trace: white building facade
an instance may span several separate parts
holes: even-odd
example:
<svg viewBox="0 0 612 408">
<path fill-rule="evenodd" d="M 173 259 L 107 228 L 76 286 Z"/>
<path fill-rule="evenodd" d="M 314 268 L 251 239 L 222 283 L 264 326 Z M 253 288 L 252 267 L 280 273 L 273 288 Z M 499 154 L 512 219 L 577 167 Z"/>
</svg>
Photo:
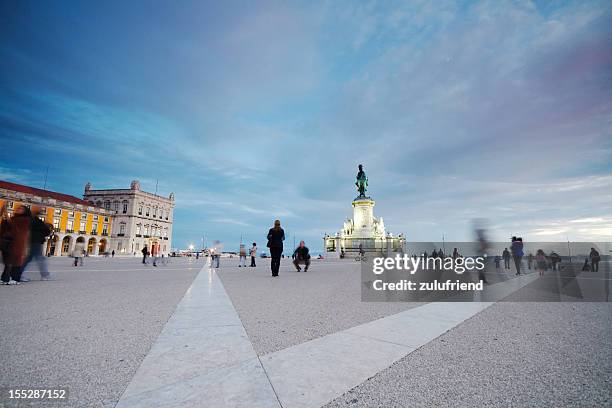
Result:
<svg viewBox="0 0 612 408">
<path fill-rule="evenodd" d="M 118 254 L 139 254 L 146 245 L 149 250 L 156 245 L 162 253 L 168 254 L 172 248 L 172 234 L 174 199 L 173 192 L 167 198 L 140 190 L 140 182 L 133 180 L 129 189 L 112 189 L 94 190 L 89 182 L 85 187 L 84 199 L 113 213 L 112 234 L 110 238 L 110 251 L 114 250 Z"/>
</svg>

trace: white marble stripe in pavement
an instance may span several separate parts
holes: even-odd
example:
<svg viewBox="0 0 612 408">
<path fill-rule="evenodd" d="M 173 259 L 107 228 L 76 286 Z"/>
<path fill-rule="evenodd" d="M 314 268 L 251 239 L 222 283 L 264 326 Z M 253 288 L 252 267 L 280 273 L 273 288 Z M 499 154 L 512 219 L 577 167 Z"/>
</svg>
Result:
<svg viewBox="0 0 612 408">
<path fill-rule="evenodd" d="M 535 275 L 525 276 L 488 286 L 482 298 L 488 302 L 445 302 L 431 303 L 284 349 L 261 357 L 262 362 L 283 408 L 320 407 L 388 367 L 396 361 L 455 327 L 459 324 L 536 279 Z"/>
<path fill-rule="evenodd" d="M 117 404 L 116 408 L 163 407 L 259 407 L 265 408 L 279 407 L 279 402 L 228 295 L 215 271 L 205 266 L 199 273 L 170 318 Z"/>
</svg>

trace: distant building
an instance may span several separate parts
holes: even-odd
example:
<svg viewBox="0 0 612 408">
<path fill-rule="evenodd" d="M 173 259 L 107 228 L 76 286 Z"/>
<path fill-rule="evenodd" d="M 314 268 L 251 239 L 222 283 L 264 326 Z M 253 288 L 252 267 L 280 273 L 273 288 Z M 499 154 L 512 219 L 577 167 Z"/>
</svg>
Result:
<svg viewBox="0 0 612 408">
<path fill-rule="evenodd" d="M 113 223 L 111 241 L 111 249 L 120 254 L 139 253 L 146 244 L 150 251 L 154 244 L 159 246 L 159 250 L 163 253 L 168 253 L 172 247 L 172 233 L 174 198 L 173 192 L 167 198 L 140 190 L 140 183 L 136 180 L 131 183 L 130 189 L 112 189 L 94 190 L 89 182 L 85 187 L 84 199 L 96 206 L 101 207 L 113 213 Z"/>
<path fill-rule="evenodd" d="M 54 256 L 71 255 L 77 241 L 83 242 L 89 254 L 95 255 L 109 251 L 110 238 L 113 217 L 111 212 L 79 198 L 65 194 L 31 187 L 4 181 L 0 181 L 0 206 L 6 205 L 10 217 L 19 206 L 27 206 L 34 212 L 41 211 L 40 218 L 53 226 L 54 234 L 47 240 L 46 253 Z"/>
</svg>

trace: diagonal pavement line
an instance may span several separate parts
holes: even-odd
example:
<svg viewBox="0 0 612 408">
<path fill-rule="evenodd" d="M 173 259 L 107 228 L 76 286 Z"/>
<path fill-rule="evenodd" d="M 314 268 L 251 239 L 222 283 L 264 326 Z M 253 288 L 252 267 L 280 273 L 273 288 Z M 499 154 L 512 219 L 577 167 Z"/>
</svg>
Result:
<svg viewBox="0 0 612 408">
<path fill-rule="evenodd" d="M 253 347 L 240 319 L 215 270 L 204 266 L 200 271 L 178 305 L 140 366 L 117 404 L 117 408 L 202 406 L 219 407 L 280 407 L 280 402 Z"/>
<path fill-rule="evenodd" d="M 490 294 L 484 297 L 488 302 L 444 302 L 430 303 L 300 344 L 260 357 L 262 363 L 283 407 L 288 408 L 320 407 L 370 378 L 397 361 L 507 296 L 535 280 L 535 276 L 525 276 L 491 285 Z"/>
</svg>

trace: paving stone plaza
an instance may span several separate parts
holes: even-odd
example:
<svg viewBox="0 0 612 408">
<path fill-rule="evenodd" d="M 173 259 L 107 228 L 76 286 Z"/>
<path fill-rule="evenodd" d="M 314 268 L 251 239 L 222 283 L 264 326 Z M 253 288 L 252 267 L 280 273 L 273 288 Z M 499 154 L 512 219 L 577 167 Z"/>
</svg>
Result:
<svg viewBox="0 0 612 408">
<path fill-rule="evenodd" d="M 475 303 L 393 303 L 361 302 L 359 264 L 353 260 L 315 260 L 307 273 L 296 273 L 288 259 L 282 261 L 279 279 L 270 277 L 269 261 L 259 258 L 257 268 L 238 268 L 238 258 L 222 258 L 220 269 L 211 268 L 206 258 L 173 258 L 170 263 L 155 268 L 131 257 L 88 257 L 83 267 L 73 267 L 69 258 L 49 258 L 49 264 L 56 280 L 39 282 L 37 270 L 28 270 L 29 283 L 1 287 L 0 303 L 3 309 L 0 350 L 2 357 L 0 387 L 67 387 L 68 401 L 20 404 L 2 400 L 3 406 L 142 407 L 282 407 L 573 406 L 608 406 L 612 400 L 610 381 L 612 370 L 612 306 L 608 303 L 479 302 Z M 530 285 L 536 277 L 530 274 L 495 284 L 501 297 Z M 607 279 L 600 274 L 590 279 Z"/>
</svg>

